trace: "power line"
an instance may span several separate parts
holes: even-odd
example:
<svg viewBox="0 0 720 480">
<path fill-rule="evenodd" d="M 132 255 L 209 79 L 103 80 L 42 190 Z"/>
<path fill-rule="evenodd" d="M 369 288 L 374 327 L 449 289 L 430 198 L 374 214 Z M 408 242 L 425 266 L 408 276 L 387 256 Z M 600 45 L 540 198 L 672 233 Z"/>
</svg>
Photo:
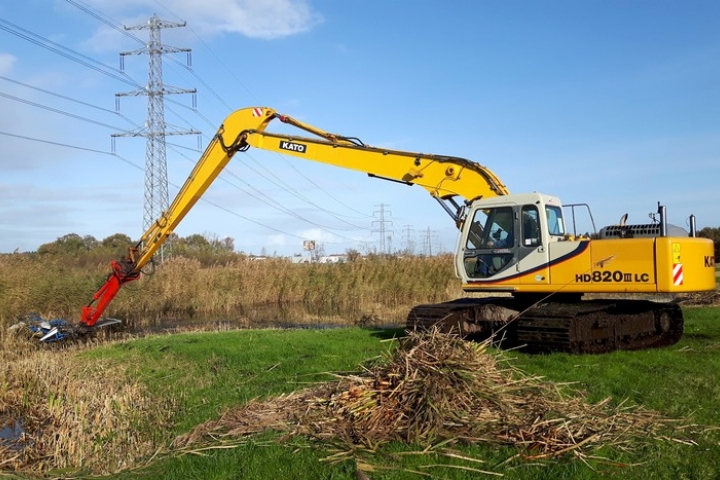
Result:
<svg viewBox="0 0 720 480">
<path fill-rule="evenodd" d="M 312 201 L 308 198 L 301 194 L 296 190 L 283 182 L 276 176 L 273 173 L 272 176 L 278 179 L 282 184 L 282 185 L 276 182 L 267 176 L 255 169 L 247 163 L 243 163 L 246 167 L 258 175 L 264 178 L 271 183 L 275 185 L 301 200 L 336 219 L 337 220 L 346 224 L 356 229 L 364 229 L 364 227 L 359 226 L 341 218 L 337 215 Z M 252 156 L 246 153 L 246 156 L 254 160 Z"/>
<path fill-rule="evenodd" d="M 118 70 L 42 36 L 4 20 L 0 19 L 0 28 L 20 38 L 109 77 L 134 86 L 140 85 L 134 80 L 123 71 Z M 5 93 L 6 98 L 73 118 L 116 130 L 127 131 L 93 119 L 38 103 L 25 100 Z M 124 34 L 135 41 L 145 44 L 142 40 L 133 35 L 123 31 L 99 11 L 90 7 L 86 3 L 79 0 L 67 0 L 67 2 L 106 25 Z M 30 85 L 3 77 L 3 79 L 34 90 L 85 106 L 110 113 L 110 110 Z M 36 141 L 104 154 L 112 155 L 122 160 L 114 151 L 108 152 L 76 146 L 3 132 L 4 134 L 31 141 Z M 196 71 L 188 68 L 192 75 L 206 87 L 228 110 L 233 110 Z M 114 114 L 136 127 L 138 131 L 134 132 L 128 132 L 129 136 L 144 136 L 148 131 L 139 131 L 143 127 L 139 127 L 130 119 L 115 110 Z M 343 203 L 302 173 L 297 172 L 304 178 L 318 189 L 343 206 L 352 209 Z M 325 209 L 305 198 L 296 191 L 296 196 L 310 205 L 323 211 L 341 221 L 337 214 Z M 192 31 L 222 66 L 232 73 L 220 59 L 198 35 Z M 215 128 L 215 123 L 209 121 L 194 105 L 192 111 Z M 187 120 L 172 109 L 167 109 L 186 122 Z M 315 222 L 300 218 L 317 227 L 325 228 Z M 364 228 L 345 221 L 348 225 L 360 229 Z M 287 185 L 283 186 L 275 184 L 288 191 L 292 188 Z M 353 241 L 354 239 L 336 234 L 340 237 Z M 296 166 L 290 165 L 292 169 L 297 170 Z M 267 177 L 256 171 L 260 176 Z M 136 165 L 132 165 L 136 168 L 142 169 Z M 363 215 L 361 211 L 353 210 Z M 186 107 L 176 102 L 179 106 Z"/>
<path fill-rule="evenodd" d="M 368 218 L 370 216 L 346 204 L 331 194 L 296 167 L 293 162 L 287 161 L 286 156 L 280 154 L 276 152 L 273 152 L 277 157 L 281 159 L 284 163 L 295 171 L 299 175 L 331 199 L 340 205 L 359 214 L 364 218 Z M 269 174 L 276 178 L 290 189 L 292 188 L 268 169 L 260 164 Z M 350 217 L 344 216 L 346 218 L 352 218 Z M 342 216 L 342 215 L 337 214 L 338 216 Z"/>
<path fill-rule="evenodd" d="M 123 129 L 93 119 L 68 112 L 52 107 L 27 100 L 8 94 L 0 92 L 0 96 L 17 102 L 26 104 L 35 107 L 73 118 L 104 127 L 115 130 L 123 130 Z"/>
<path fill-rule="evenodd" d="M 254 186 L 226 168 L 223 172 L 224 175 L 219 176 L 218 179 L 247 195 L 260 201 L 265 205 L 282 213 L 290 216 L 322 230 L 326 232 L 330 230 L 335 231 L 340 230 L 336 227 L 323 225 L 308 219 L 287 208 L 279 202 L 269 197 L 264 193 L 260 191 Z M 230 181 L 224 176 L 230 176 L 252 191 L 246 190 Z M 356 240 L 338 233 L 331 233 L 339 238 L 355 242 Z M 169 148 L 192 163 L 194 161 L 171 146 Z M 357 228 L 364 230 L 361 226 Z M 298 236 L 289 234 L 293 236 Z"/>
<path fill-rule="evenodd" d="M 111 110 L 100 106 L 95 105 L 54 92 L 37 87 L 5 76 L 0 75 L 0 79 L 37 91 L 78 104 L 85 106 L 116 115 L 137 127 L 137 126 L 132 120 L 116 111 Z"/>
<path fill-rule="evenodd" d="M 253 93 L 246 87 L 242 81 L 222 60 L 210 47 L 191 27 L 187 27 L 190 32 L 199 40 L 211 55 L 234 79 L 234 84 L 240 85 L 253 100 L 257 103 L 257 99 Z M 163 3 L 158 0 L 154 1 L 160 6 L 179 19 L 182 18 Z M 229 111 L 233 111 L 235 109 L 230 106 L 218 95 L 213 92 L 213 95 L 222 103 L 227 106 Z M 194 76 L 197 74 L 192 71 Z"/>
<path fill-rule="evenodd" d="M 0 131 L 0 135 L 31 141 L 58 146 L 97 153 L 112 155 L 115 155 L 111 152 L 108 152 L 85 147 L 78 146 L 59 142 L 41 139 L 27 136 L 23 135 L 15 134 L 3 131 Z"/>
<path fill-rule="evenodd" d="M 125 73 L 62 45 L 16 25 L 4 19 L 0 19 L 0 29 L 12 34 L 20 38 L 50 51 L 86 67 L 122 82 L 135 86 L 139 86 L 139 84 L 133 80 Z M 112 72 L 119 72 L 117 74 Z"/>
<path fill-rule="evenodd" d="M 202 85 L 206 87 L 211 94 L 224 106 L 226 107 L 229 112 L 235 110 L 206 82 L 203 79 L 193 68 L 183 65 L 179 62 L 177 60 L 171 59 L 172 62 L 177 64 L 183 67 L 193 75 Z"/>
<path fill-rule="evenodd" d="M 126 163 L 139 170 L 145 170 L 141 166 L 113 152 L 104 151 L 85 147 L 47 140 L 21 135 L 10 133 L 11 132 L 0 131 L 0 135 L 46 144 L 96 153 L 112 156 Z M 300 239 L 305 238 L 262 223 L 239 214 L 207 199 L 201 198 L 200 200 L 235 216 L 243 219 L 249 222 L 276 232 Z M 172 186 L 179 189 L 180 187 L 172 183 Z"/>
<path fill-rule="evenodd" d="M 112 156 L 129 165 L 139 170 L 144 170 L 141 166 L 113 152 L 104 151 L 65 143 L 48 140 L 0 131 L 0 135 L 16 138 L 29 141 L 67 148 Z"/>
<path fill-rule="evenodd" d="M 138 43 L 145 45 L 145 41 L 131 33 L 125 28 L 121 27 L 120 23 L 109 17 L 102 12 L 88 5 L 87 3 L 80 0 L 65 0 L 67 2 L 106 25 Z M 199 116 L 207 121 L 211 126 L 215 127 L 208 119 L 197 110 L 197 103 L 194 97 L 192 111 Z M 173 110 L 169 108 L 167 109 L 182 119 L 192 127 L 192 124 L 181 115 Z M 174 103 L 185 108 L 190 108 L 177 102 L 167 99 L 168 102 Z M 119 112 L 119 103 L 116 102 L 116 112 Z M 179 63 L 170 56 L 168 60 Z"/>
<path fill-rule="evenodd" d="M 104 151 L 60 142 L 51 141 L 3 131 L 0 131 L 0 135 L 46 144 L 96 153 L 112 156 L 126 163 L 139 170 L 145 170 L 141 166 L 113 152 Z M 249 222 L 276 232 L 300 239 L 304 239 L 304 237 L 267 225 L 237 213 L 205 198 L 201 198 L 200 200 L 233 215 Z M 174 188 L 181 188 L 177 185 L 171 183 Z"/>
<path fill-rule="evenodd" d="M 214 129 L 218 126 L 212 122 L 205 116 L 195 107 L 189 107 L 174 100 L 167 98 L 166 101 L 173 104 L 192 111 L 198 116 L 205 121 L 208 125 Z M 173 110 L 172 111 L 169 107 L 165 107 L 176 115 L 186 121 L 189 125 L 191 123 L 185 119 L 179 114 Z"/>
<path fill-rule="evenodd" d="M 65 0 L 67 2 L 106 25 L 127 37 L 141 44 L 146 43 L 141 39 L 128 31 L 120 27 L 119 24 L 112 21 L 101 12 L 94 8 L 79 0 Z"/>
<path fill-rule="evenodd" d="M 284 156 L 278 155 L 286 164 L 317 189 L 334 201 L 345 208 L 351 210 L 365 218 L 370 216 L 366 214 L 341 201 L 304 174 L 293 165 L 285 160 Z M 189 72 L 230 112 L 234 109 L 189 65 L 184 65 L 172 57 L 168 57 L 169 61 L 182 67 Z M 65 0 L 114 29 L 123 33 L 127 34 L 105 15 L 98 11 L 92 12 L 85 3 L 79 0 Z M 212 128 L 217 128 L 216 124 L 212 122 L 195 107 L 189 107 L 171 99 L 166 99 L 167 102 L 191 110 L 203 120 Z M 199 35 L 190 27 L 183 22 L 184 26 L 197 37 L 215 59 L 230 73 L 234 74 L 222 61 Z M 283 187 L 274 182 L 271 182 L 288 192 L 293 193 L 299 198 L 304 198 L 293 188 L 266 169 L 267 172 L 285 185 Z M 317 205 L 309 200 L 304 200 L 314 207 L 318 208 L 333 217 L 344 222 L 340 217 L 351 218 L 330 211 Z M 179 19 L 182 18 L 161 2 L 156 0 L 157 4 Z M 188 125 L 192 126 L 191 122 L 187 121 L 184 117 L 171 108 L 165 108 L 185 121 Z M 139 42 L 144 43 L 132 34 L 128 36 Z M 239 79 L 235 76 L 236 84 L 240 84 Z M 355 225 L 349 224 L 357 228 L 362 228 Z M 85 4 L 84 8 L 78 4 Z"/>
</svg>

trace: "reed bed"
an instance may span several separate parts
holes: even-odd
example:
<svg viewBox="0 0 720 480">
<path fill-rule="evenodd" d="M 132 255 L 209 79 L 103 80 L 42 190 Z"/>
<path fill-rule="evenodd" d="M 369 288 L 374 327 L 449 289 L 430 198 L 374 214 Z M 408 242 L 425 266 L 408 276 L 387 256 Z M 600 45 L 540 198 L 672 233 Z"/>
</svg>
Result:
<svg viewBox="0 0 720 480">
<path fill-rule="evenodd" d="M 671 422 L 654 412 L 638 407 L 612 406 L 609 399 L 593 405 L 577 392 L 565 394 L 560 386 L 525 374 L 508 364 L 498 352 L 488 352 L 488 344 L 465 342 L 454 336 L 432 332 L 425 334 L 413 333 L 383 361 L 359 375 L 340 376 L 336 381 L 277 398 L 253 402 L 228 411 L 218 420 L 208 422 L 176 440 L 177 447 L 188 452 L 221 441 L 224 447 L 242 437 L 266 430 L 280 431 L 286 434 L 283 438 L 300 435 L 341 449 L 330 459 L 337 461 L 354 457 L 359 464 L 370 465 L 367 459 L 357 460 L 359 456 L 395 441 L 419 446 L 424 454 L 447 453 L 445 449 L 456 443 L 508 445 L 518 448 L 518 456 L 528 461 L 570 455 L 582 457 L 603 445 L 632 450 L 638 440 L 657 436 Z"/>
<path fill-rule="evenodd" d="M 21 336 L 1 336 L 3 359 L 0 370 L 0 383 L 2 390 L 0 397 L 0 419 L 14 427 L 12 434 L 0 439 L 0 470 L 46 473 L 67 469 L 72 471 L 105 474 L 136 467 L 151 459 L 164 440 L 161 433 L 165 427 L 170 427 L 171 413 L 176 410 L 171 400 L 150 396 L 142 384 L 129 378 L 125 368 L 100 359 L 89 365 L 76 359 L 77 355 L 93 345 L 75 345 L 61 349 L 55 348 L 39 348 L 36 342 L 27 341 Z"/>
<path fill-rule="evenodd" d="M 144 386 L 130 378 L 125 368 L 101 360 L 79 370 L 76 355 L 89 345 L 58 349 L 10 336 L 6 328 L 33 311 L 44 317 L 76 320 L 81 307 L 105 280 L 109 271 L 108 264 L 90 264 L 48 254 L 0 255 L 0 341 L 3 359 L 0 369 L 0 423 L 15 430 L 0 441 L 0 469 L 48 471 L 66 468 L 103 474 L 142 464 L 159 448 L 162 426 L 168 424 L 173 408 L 169 399 L 151 399 Z M 208 267 L 196 260 L 176 257 L 124 287 L 105 314 L 123 319 L 129 326 L 141 328 L 168 321 L 197 323 L 209 319 L 244 319 L 248 327 L 261 317 L 293 306 L 301 311 L 293 314 L 312 320 L 332 318 L 345 323 L 402 322 L 411 304 L 444 299 L 453 289 L 451 258 L 380 258 L 338 265 L 299 265 L 280 259 L 257 261 L 245 259 Z"/>
<path fill-rule="evenodd" d="M 204 267 L 198 260 L 178 257 L 165 262 L 156 269 L 150 268 L 140 280 L 127 284 L 107 310 L 107 316 L 123 319 L 128 325 L 141 328 L 171 322 L 179 325 L 185 322 L 195 323 L 208 320 L 236 320 L 250 326 L 268 316 L 285 321 L 318 323 L 328 318 L 349 324 L 403 324 L 409 308 L 415 304 L 447 300 L 462 295 L 459 284 L 454 277 L 451 256 L 436 257 L 374 258 L 341 264 L 295 264 L 283 259 L 273 258 L 262 261 L 243 259 L 220 265 Z M 0 327 L 15 323 L 16 318 L 30 312 L 36 312 L 47 318 L 56 317 L 77 320 L 81 306 L 87 303 L 110 272 L 107 264 L 79 267 L 68 266 L 68 259 L 36 254 L 28 255 L 0 255 Z"/>
</svg>

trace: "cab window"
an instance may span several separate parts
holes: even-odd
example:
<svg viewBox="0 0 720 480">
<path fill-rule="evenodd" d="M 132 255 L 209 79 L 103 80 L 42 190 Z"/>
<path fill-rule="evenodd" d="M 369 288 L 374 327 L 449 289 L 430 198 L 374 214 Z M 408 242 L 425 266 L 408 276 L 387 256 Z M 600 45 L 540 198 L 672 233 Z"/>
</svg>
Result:
<svg viewBox="0 0 720 480">
<path fill-rule="evenodd" d="M 464 261 L 466 270 L 470 278 L 486 278 L 506 269 L 512 262 L 515 243 L 514 227 L 515 219 L 513 207 L 498 207 L 481 210 L 476 210 L 467 237 Z"/>
<path fill-rule="evenodd" d="M 522 231 L 522 246 L 531 247 L 541 245 L 542 241 L 539 227 L 540 225 L 538 208 L 534 205 L 527 205 L 522 207 L 521 219 L 522 219 L 521 225 Z"/>
<path fill-rule="evenodd" d="M 545 207 L 548 226 L 548 231 L 549 235 L 554 236 L 565 236 L 565 230 L 562 212 L 561 208 L 556 206 L 551 206 L 547 205 Z"/>
<path fill-rule="evenodd" d="M 482 210 L 477 210 L 474 215 L 468 236 L 466 246 L 467 249 L 497 248 L 508 248 L 514 245 L 514 238 L 513 229 L 514 219 L 512 207 L 499 207 Z"/>
</svg>

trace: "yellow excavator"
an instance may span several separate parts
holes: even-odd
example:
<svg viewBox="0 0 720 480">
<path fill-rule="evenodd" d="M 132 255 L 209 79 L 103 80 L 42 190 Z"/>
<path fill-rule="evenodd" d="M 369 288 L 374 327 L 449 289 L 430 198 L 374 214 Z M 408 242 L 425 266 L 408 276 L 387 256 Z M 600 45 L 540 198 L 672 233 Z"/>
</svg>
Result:
<svg viewBox="0 0 720 480">
<path fill-rule="evenodd" d="M 143 269 L 236 153 L 256 148 L 363 172 L 372 177 L 423 187 L 449 213 L 460 232 L 454 265 L 464 291 L 495 294 L 414 307 L 408 314 L 407 329 L 425 329 L 435 326 L 470 337 L 493 337 L 506 346 L 523 346 L 529 350 L 556 350 L 579 353 L 656 347 L 676 343 L 683 333 L 683 314 L 677 303 L 646 300 L 647 294 L 712 291 L 716 286 L 713 243 L 710 239 L 695 238 L 694 231 L 673 233 L 667 223 L 665 209 L 660 204 L 654 222 L 642 225 L 619 224 L 604 228 L 592 236 L 570 234 L 560 198 L 540 193 L 510 194 L 503 182 L 484 166 L 462 158 L 401 151 L 369 146 L 356 138 L 329 133 L 263 106 L 237 110 L 226 118 L 167 211 L 163 213 L 122 260 L 111 262 L 111 275 L 82 310 L 80 329 L 93 330 L 108 305 L 124 284 L 139 278 Z M 296 128 L 303 136 L 267 132 L 268 125 L 275 120 Z M 632 294 L 630 299 L 608 294 Z"/>
</svg>

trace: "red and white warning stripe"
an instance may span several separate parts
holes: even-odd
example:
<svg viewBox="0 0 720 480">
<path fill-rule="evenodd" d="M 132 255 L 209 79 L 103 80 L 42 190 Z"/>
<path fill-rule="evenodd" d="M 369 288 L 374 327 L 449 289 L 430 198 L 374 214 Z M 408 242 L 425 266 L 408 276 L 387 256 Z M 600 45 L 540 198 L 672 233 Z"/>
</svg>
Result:
<svg viewBox="0 0 720 480">
<path fill-rule="evenodd" d="M 263 109 L 261 108 L 253 108 L 253 116 L 256 117 L 261 117 L 263 114 Z"/>
<path fill-rule="evenodd" d="M 673 264 L 673 285 L 676 286 L 683 285 L 683 269 L 682 264 L 678 263 L 677 264 Z"/>
</svg>

